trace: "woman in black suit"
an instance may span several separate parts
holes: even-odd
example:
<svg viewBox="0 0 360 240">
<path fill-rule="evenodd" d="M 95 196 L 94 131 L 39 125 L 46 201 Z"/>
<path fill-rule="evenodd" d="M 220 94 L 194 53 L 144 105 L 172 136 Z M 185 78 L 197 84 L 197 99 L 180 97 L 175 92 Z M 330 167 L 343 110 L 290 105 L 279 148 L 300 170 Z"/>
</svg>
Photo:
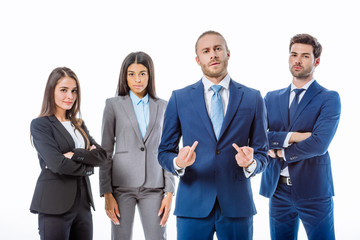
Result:
<svg viewBox="0 0 360 240">
<path fill-rule="evenodd" d="M 62 239 L 79 239 L 83 240 L 92 239 L 93 232 L 92 225 L 92 217 L 90 206 L 94 209 L 94 205 L 88 176 L 94 174 L 94 167 L 103 163 L 106 159 L 106 152 L 94 140 L 90 135 L 82 119 L 77 117 L 80 112 L 80 85 L 77 77 L 71 69 L 64 67 L 54 69 L 47 80 L 40 116 L 31 122 L 31 133 L 33 144 L 37 150 L 41 171 L 37 182 L 30 209 L 34 213 L 38 213 L 40 239 Z"/>
</svg>

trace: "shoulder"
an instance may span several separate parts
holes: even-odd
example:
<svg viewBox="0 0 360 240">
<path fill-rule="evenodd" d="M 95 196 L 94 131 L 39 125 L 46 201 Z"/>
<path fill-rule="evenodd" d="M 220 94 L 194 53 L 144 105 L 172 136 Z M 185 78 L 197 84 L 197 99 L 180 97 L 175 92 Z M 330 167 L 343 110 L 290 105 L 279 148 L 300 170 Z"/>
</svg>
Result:
<svg viewBox="0 0 360 240">
<path fill-rule="evenodd" d="M 33 135 L 36 132 L 51 132 L 52 124 L 51 117 L 50 117 L 44 116 L 46 117 L 39 117 L 32 120 L 30 126 L 30 130 Z"/>
<path fill-rule="evenodd" d="M 111 104 L 116 102 L 123 101 L 127 98 L 129 98 L 129 96 L 127 95 L 125 96 L 117 96 L 106 99 L 106 104 Z"/>
<path fill-rule="evenodd" d="M 167 101 L 164 101 L 166 100 L 159 98 L 155 98 L 157 99 L 153 99 L 154 102 L 160 106 L 165 107 L 166 107 L 167 103 Z"/>
</svg>

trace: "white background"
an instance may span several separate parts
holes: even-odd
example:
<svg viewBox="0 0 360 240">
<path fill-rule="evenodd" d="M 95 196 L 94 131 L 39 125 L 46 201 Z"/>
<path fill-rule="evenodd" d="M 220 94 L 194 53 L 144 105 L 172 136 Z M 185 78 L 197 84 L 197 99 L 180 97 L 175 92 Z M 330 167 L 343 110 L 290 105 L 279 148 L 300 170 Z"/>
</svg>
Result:
<svg viewBox="0 0 360 240">
<path fill-rule="evenodd" d="M 133 51 L 146 51 L 153 59 L 155 64 L 157 93 L 159 97 L 168 100 L 172 91 L 198 81 L 202 75 L 200 67 L 195 62 L 194 43 L 202 32 L 212 29 L 221 32 L 227 40 L 231 53 L 228 70 L 233 79 L 248 86 L 261 90 L 263 95 L 268 91 L 288 86 L 292 78 L 288 69 L 288 46 L 290 38 L 297 33 L 308 33 L 316 36 L 324 47 L 320 65 L 316 70 L 315 77 L 324 87 L 339 91 L 342 102 L 342 115 L 338 131 L 330 147 L 335 187 L 335 224 L 337 239 L 360 239 L 359 217 L 360 213 L 359 202 L 359 120 L 359 45 L 360 41 L 359 26 L 360 19 L 356 1 L 292 1 L 288 0 L 220 1 L 204 0 L 160 1 L 50 1 L 46 0 L 18 1 L 14 0 L 0 2 L 0 43 L 1 115 L 0 134 L 1 158 L 0 239 L 38 239 L 37 226 L 37 216 L 28 212 L 36 180 L 40 171 L 35 149 L 30 144 L 29 123 L 39 114 L 46 80 L 53 69 L 59 66 L 67 66 L 74 70 L 80 79 L 82 94 L 82 115 L 93 137 L 100 143 L 100 129 L 105 99 L 114 96 L 121 64 L 126 55 Z M 258 212 L 254 219 L 254 240 L 269 239 L 268 212 L 268 200 L 258 194 L 261 175 L 252 178 L 253 192 Z M 91 178 L 97 212 L 93 212 L 94 230 L 94 239 L 110 239 L 110 223 L 104 212 L 104 201 L 98 194 L 98 171 Z M 168 239 L 176 239 L 176 228 L 175 217 L 171 216 L 168 225 Z M 141 224 L 137 217 L 134 230 L 134 239 L 143 239 Z M 304 230 L 300 228 L 299 239 L 305 239 Z"/>
</svg>

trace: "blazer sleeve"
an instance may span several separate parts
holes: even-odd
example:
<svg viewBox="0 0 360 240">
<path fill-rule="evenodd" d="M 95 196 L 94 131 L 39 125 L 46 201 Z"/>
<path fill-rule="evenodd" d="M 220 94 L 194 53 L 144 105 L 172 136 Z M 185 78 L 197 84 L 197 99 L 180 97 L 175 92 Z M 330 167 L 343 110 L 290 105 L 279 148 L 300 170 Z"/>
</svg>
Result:
<svg viewBox="0 0 360 240">
<path fill-rule="evenodd" d="M 181 126 L 180 121 L 177 110 L 176 99 L 176 95 L 174 91 L 168 103 L 165 113 L 164 118 L 163 130 L 161 140 L 159 147 L 158 156 L 158 160 L 161 166 L 167 171 L 173 174 L 178 175 L 173 165 L 173 159 L 178 156 L 179 148 L 179 142 L 182 134 L 181 131 Z"/>
<path fill-rule="evenodd" d="M 102 144 L 101 144 L 107 155 L 107 159 L 104 164 L 100 166 L 99 176 L 100 192 L 100 196 L 102 196 L 106 193 L 112 192 L 112 164 L 113 162 L 112 157 L 114 149 L 115 140 L 115 136 L 116 122 L 114 110 L 111 103 L 110 99 L 107 99 L 105 105 L 103 114 L 102 127 Z"/>
<path fill-rule="evenodd" d="M 251 127 L 250 132 L 249 146 L 254 149 L 254 158 L 257 162 L 256 168 L 253 174 L 256 174 L 264 171 L 268 163 L 268 154 L 267 156 L 268 148 L 267 125 L 266 115 L 266 111 L 264 101 L 259 91 L 257 91 L 256 102 L 256 111 L 255 118 Z"/>
<path fill-rule="evenodd" d="M 317 119 L 312 132 L 311 136 L 303 141 L 293 144 L 287 148 L 285 148 L 285 154 L 286 160 L 290 163 L 322 155 L 326 153 L 331 142 L 335 134 L 340 118 L 341 107 L 340 98 L 339 94 L 335 91 L 331 91 L 323 98 L 323 102 L 321 108 L 320 114 Z"/>
<path fill-rule="evenodd" d="M 104 149 L 98 144 L 96 142 L 89 133 L 89 132 L 84 122 L 82 124 L 82 128 L 89 139 L 90 145 L 95 145 L 96 147 L 97 148 L 90 151 L 82 148 L 79 148 L 73 149 L 74 154 L 72 158 L 75 161 L 93 166 L 99 166 L 105 163 L 106 159 L 106 153 Z"/>
<path fill-rule="evenodd" d="M 39 158 L 44 161 L 41 167 L 46 167 L 55 173 L 76 176 L 87 176 L 93 174 L 94 172 L 93 166 L 77 162 L 71 159 L 65 157 L 61 151 L 53 135 L 54 133 L 49 121 L 45 118 L 37 118 L 32 121 L 30 126 L 32 137 L 33 143 L 38 153 Z"/>
<path fill-rule="evenodd" d="M 164 192 L 173 192 L 171 193 L 175 194 L 175 179 L 173 174 L 165 170 L 163 170 L 164 177 L 165 179 L 165 183 Z"/>
</svg>

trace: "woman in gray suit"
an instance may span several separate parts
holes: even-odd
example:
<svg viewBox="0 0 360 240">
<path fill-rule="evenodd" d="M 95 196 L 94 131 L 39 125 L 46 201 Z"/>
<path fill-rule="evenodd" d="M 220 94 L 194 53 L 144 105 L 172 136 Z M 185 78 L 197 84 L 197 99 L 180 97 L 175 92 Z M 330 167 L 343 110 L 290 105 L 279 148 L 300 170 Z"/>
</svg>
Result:
<svg viewBox="0 0 360 240">
<path fill-rule="evenodd" d="M 132 231 L 134 219 L 135 208 L 137 204 L 146 240 L 147 239 L 166 239 L 165 225 L 169 216 L 174 188 L 174 176 L 162 169 L 158 162 L 158 146 L 160 142 L 164 114 L 167 102 L 156 97 L 153 61 L 149 55 L 143 52 L 135 52 L 129 54 L 124 60 L 121 68 L 117 91 L 117 96 L 106 100 L 102 126 L 102 146 L 108 154 L 108 160 L 100 169 L 100 194 L 105 197 L 105 210 L 112 223 L 112 239 L 132 239 Z"/>
</svg>

